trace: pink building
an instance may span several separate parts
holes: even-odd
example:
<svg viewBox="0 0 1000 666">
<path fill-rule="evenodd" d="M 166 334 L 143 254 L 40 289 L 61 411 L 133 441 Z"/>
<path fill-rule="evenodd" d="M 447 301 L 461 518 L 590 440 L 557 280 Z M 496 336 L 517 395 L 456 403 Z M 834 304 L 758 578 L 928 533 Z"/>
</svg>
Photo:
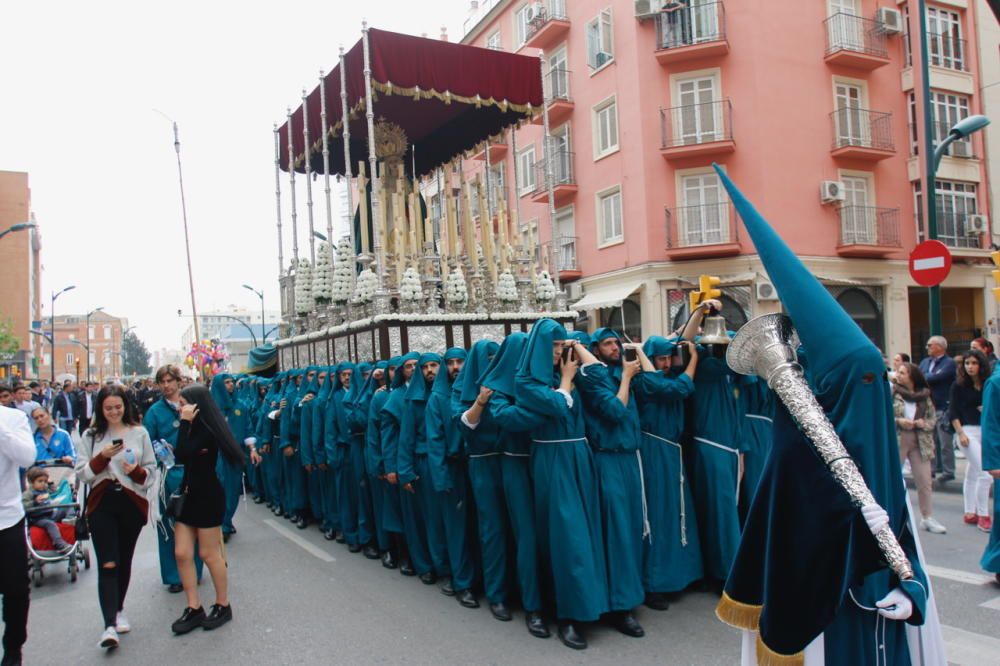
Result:
<svg viewBox="0 0 1000 666">
<path fill-rule="evenodd" d="M 907 254 L 923 236 L 920 187 L 924 163 L 917 155 L 923 133 L 917 3 L 867 0 L 814 0 L 763 4 L 731 0 L 546 0 L 494 0 L 472 8 L 463 43 L 542 56 L 547 95 L 555 208 L 555 256 L 570 302 L 588 313 L 591 328 L 624 318 L 630 336 L 642 337 L 672 330 L 683 317 L 684 294 L 703 273 L 721 276 L 731 326 L 779 307 L 762 266 L 710 166 L 720 163 L 878 345 L 888 353 L 920 348 L 928 331 L 926 290 L 915 286 L 907 271 Z M 953 145 L 938 172 L 938 235 L 953 251 L 956 265 L 943 289 L 944 333 L 959 346 L 984 330 L 994 310 L 988 266 L 989 194 L 981 135 Z M 976 44 L 976 4 L 961 0 L 940 0 L 927 4 L 935 137 L 943 137 L 956 120 L 981 111 L 979 52 L 997 52 Z M 493 181 L 519 216 L 522 232 L 537 228 L 546 243 L 551 239 L 541 120 L 524 127 L 490 150 Z M 465 168 L 483 171 L 485 154 Z"/>
</svg>

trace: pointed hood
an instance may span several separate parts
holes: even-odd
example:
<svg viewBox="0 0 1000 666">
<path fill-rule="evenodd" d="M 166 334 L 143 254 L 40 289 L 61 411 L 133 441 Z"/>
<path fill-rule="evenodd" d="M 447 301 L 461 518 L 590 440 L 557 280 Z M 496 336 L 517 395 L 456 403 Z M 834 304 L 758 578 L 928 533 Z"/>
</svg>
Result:
<svg viewBox="0 0 1000 666">
<path fill-rule="evenodd" d="M 515 393 L 515 376 L 517 372 L 521 356 L 528 340 L 528 335 L 521 332 L 515 332 L 507 336 L 489 365 L 479 380 L 479 384 L 507 396 L 513 397 Z"/>
<path fill-rule="evenodd" d="M 431 393 L 435 393 L 450 397 L 453 389 L 453 382 L 449 380 L 448 373 L 446 365 L 448 360 L 457 359 L 461 359 L 467 362 L 468 354 L 463 348 L 454 347 L 447 350 L 444 355 L 442 364 L 433 384 Z M 455 382 L 459 381 L 457 376 Z M 463 364 L 463 372 L 465 366 Z"/>
<path fill-rule="evenodd" d="M 530 405 L 544 399 L 540 394 L 547 396 L 555 381 L 556 366 L 553 362 L 554 342 L 566 340 L 568 335 L 564 327 L 553 319 L 541 319 L 533 326 L 520 361 L 515 380 L 515 399 L 519 404 Z"/>
<path fill-rule="evenodd" d="M 336 365 L 335 383 L 332 388 L 331 396 L 334 400 L 339 399 L 343 401 L 350 391 L 350 385 L 346 390 L 342 384 L 340 378 L 341 373 L 348 370 L 351 370 L 351 386 L 353 386 L 355 377 L 354 376 L 355 364 L 347 362 Z"/>
<path fill-rule="evenodd" d="M 485 372 L 500 349 L 500 345 L 493 341 L 484 339 L 477 342 L 472 346 L 467 360 L 453 387 L 455 393 L 460 401 L 471 404 L 477 398 L 480 387 L 480 379 L 485 376 Z"/>
<path fill-rule="evenodd" d="M 306 376 L 303 380 L 302 389 L 300 392 L 300 397 L 305 397 L 308 393 L 317 394 L 320 388 L 318 380 L 318 375 L 323 366 L 308 366 L 306 369 Z M 313 376 L 311 380 L 308 379 L 308 374 L 313 372 Z"/>
<path fill-rule="evenodd" d="M 367 362 L 362 362 L 355 365 L 350 388 L 344 400 L 346 404 L 355 405 L 359 404 L 359 400 L 363 394 L 367 381 L 366 374 L 370 374 L 372 368 L 372 364 Z"/>
<path fill-rule="evenodd" d="M 423 369 L 426 364 L 432 362 L 437 362 L 441 367 L 438 372 L 438 377 L 443 370 L 444 372 L 443 361 L 441 355 L 434 353 L 425 353 L 420 355 L 414 374 L 406 393 L 405 398 L 408 401 L 425 401 L 430 397 L 431 388 L 422 376 Z"/>
</svg>

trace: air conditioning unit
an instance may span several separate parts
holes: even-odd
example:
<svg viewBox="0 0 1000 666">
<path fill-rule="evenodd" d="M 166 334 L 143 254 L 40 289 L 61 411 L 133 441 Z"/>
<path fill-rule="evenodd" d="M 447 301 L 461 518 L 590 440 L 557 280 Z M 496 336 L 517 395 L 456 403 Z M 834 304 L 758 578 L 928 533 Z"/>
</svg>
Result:
<svg viewBox="0 0 1000 666">
<path fill-rule="evenodd" d="M 973 214 L 966 217 L 966 236 L 977 236 L 988 232 L 988 218 L 984 215 Z"/>
<path fill-rule="evenodd" d="M 961 158 L 972 158 L 972 149 L 971 142 L 963 140 L 961 141 L 957 141 L 951 144 L 949 148 L 950 154 L 952 157 Z"/>
<path fill-rule="evenodd" d="M 898 34 L 903 32 L 903 18 L 901 12 L 895 9 L 887 7 L 880 7 L 877 14 L 877 19 L 882 31 L 886 34 Z"/>
<path fill-rule="evenodd" d="M 845 187 L 842 181 L 823 181 L 821 184 L 821 202 L 824 204 L 830 204 L 845 201 L 846 197 Z"/>
<path fill-rule="evenodd" d="M 567 301 L 572 304 L 582 298 L 584 294 L 583 293 L 582 285 L 576 282 L 565 284 L 562 286 L 565 289 L 567 297 Z"/>
<path fill-rule="evenodd" d="M 779 299 L 778 294 L 774 285 L 772 282 L 765 280 L 756 281 L 755 287 L 756 297 L 758 301 L 775 301 Z"/>
<path fill-rule="evenodd" d="M 654 18 L 660 12 L 662 0 L 634 0 L 634 10 L 635 18 L 641 21 Z"/>
</svg>

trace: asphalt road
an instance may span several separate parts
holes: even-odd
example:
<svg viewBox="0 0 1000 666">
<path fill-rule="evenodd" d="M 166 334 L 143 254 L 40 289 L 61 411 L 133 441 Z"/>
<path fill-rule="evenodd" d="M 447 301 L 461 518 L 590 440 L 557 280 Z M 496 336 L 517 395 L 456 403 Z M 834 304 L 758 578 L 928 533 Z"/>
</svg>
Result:
<svg viewBox="0 0 1000 666">
<path fill-rule="evenodd" d="M 540 640 L 527 634 L 520 612 L 508 624 L 494 620 L 486 607 L 469 611 L 415 578 L 406 578 L 337 544 L 325 541 L 315 527 L 300 531 L 260 506 L 241 504 L 236 521 L 239 531 L 229 545 L 233 622 L 214 632 L 197 631 L 174 638 L 168 628 L 184 607 L 183 595 L 170 595 L 160 583 L 154 530 L 147 526 L 139 543 L 126 610 L 134 628 L 110 654 L 96 647 L 102 629 L 96 591 L 96 570 L 85 571 L 73 585 L 62 567 L 49 567 L 42 587 L 33 590 L 25 664 L 299 664 L 303 663 L 512 664 L 739 664 L 739 633 L 721 624 L 712 614 L 716 599 L 709 592 L 690 592 L 664 613 L 641 608 L 638 615 L 648 634 L 642 639 L 629 638 L 599 624 L 586 629 L 591 649 L 578 653 L 563 647 L 556 637 Z M 950 529 L 947 535 L 921 534 L 951 663 L 981 666 L 1000 663 L 1000 589 L 977 565 L 987 535 L 962 524 L 960 484 L 952 483 L 951 491 L 935 495 L 936 516 Z M 200 588 L 206 606 L 215 600 L 208 575 Z"/>
</svg>

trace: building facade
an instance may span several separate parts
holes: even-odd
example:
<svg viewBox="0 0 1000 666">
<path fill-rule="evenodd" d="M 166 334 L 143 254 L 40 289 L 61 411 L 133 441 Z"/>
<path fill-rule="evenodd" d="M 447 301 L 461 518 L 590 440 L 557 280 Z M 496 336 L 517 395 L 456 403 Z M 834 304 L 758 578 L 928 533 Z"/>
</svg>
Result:
<svg viewBox="0 0 1000 666">
<path fill-rule="evenodd" d="M 241 321 L 254 328 L 258 338 L 262 338 L 259 331 L 262 320 L 262 312 L 260 308 L 255 309 L 230 305 L 226 308 L 198 314 L 198 331 L 202 340 L 220 339 L 234 325 L 243 328 Z M 195 338 L 193 323 L 185 329 L 181 340 L 183 349 L 188 350 Z M 264 314 L 269 322 L 281 320 L 280 312 L 268 311 Z M 277 330 L 268 325 L 266 329 L 268 340 L 276 339 Z"/>
<path fill-rule="evenodd" d="M 491 170 L 491 196 L 505 197 L 523 236 L 541 236 L 573 303 L 587 314 L 590 326 L 622 325 L 634 339 L 672 330 L 686 319 L 685 294 L 703 273 L 720 276 L 730 328 L 781 305 L 711 166 L 720 164 L 878 346 L 885 352 L 920 350 L 928 331 L 927 289 L 918 288 L 908 275 L 908 253 L 925 237 L 922 79 L 917 1 L 788 0 L 764 13 L 758 4 L 735 1 L 587 0 L 501 0 L 474 5 L 462 43 L 541 56 L 550 138 L 545 147 L 542 115 L 462 164 L 469 175 Z M 937 173 L 936 203 L 939 238 L 953 251 L 954 267 L 942 290 L 944 334 L 960 348 L 985 331 L 994 311 L 989 268 L 991 189 L 983 159 L 990 130 L 952 144 Z M 985 3 L 965 0 L 938 0 L 927 4 L 932 131 L 939 142 L 957 120 L 983 111 L 981 54 L 990 54 L 996 69 L 997 33 L 976 28 Z M 555 216 L 550 215 L 546 175 L 551 174 Z"/>
<path fill-rule="evenodd" d="M 113 378 L 120 378 L 122 373 L 122 337 L 129 328 L 127 319 L 113 316 L 103 311 L 95 311 L 88 318 L 86 314 L 75 314 L 59 315 L 55 317 L 54 374 L 57 379 L 71 378 L 77 381 L 88 378 L 88 350 L 89 354 L 89 378 L 98 381 Z M 53 347 L 46 336 L 41 350 L 38 376 L 49 379 L 52 369 Z M 51 319 L 47 318 L 42 322 L 44 335 L 49 337 L 51 330 Z M 42 340 L 43 336 L 35 336 Z"/>
<path fill-rule="evenodd" d="M 18 351 L 0 359 L 0 377 L 7 378 L 13 376 L 30 377 L 36 374 L 35 358 L 40 347 L 35 345 L 29 332 L 33 322 L 41 319 L 41 252 L 42 246 L 40 229 L 36 228 L 8 233 L 0 239 L 0 266 L 4 266 L 4 289 L 0 291 L 0 319 L 18 341 Z M 23 172 L 0 171 L 0 233 L 17 224 L 35 221 L 32 211 L 28 174 Z"/>
</svg>

